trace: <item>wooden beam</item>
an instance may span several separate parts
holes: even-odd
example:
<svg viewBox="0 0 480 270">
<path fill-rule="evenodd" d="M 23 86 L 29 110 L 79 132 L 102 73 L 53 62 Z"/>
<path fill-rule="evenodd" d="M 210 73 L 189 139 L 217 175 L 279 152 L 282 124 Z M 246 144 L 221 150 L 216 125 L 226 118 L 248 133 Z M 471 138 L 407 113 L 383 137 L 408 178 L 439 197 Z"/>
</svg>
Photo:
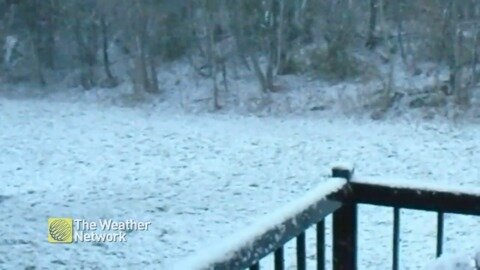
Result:
<svg viewBox="0 0 480 270">
<path fill-rule="evenodd" d="M 384 186 L 376 184 L 353 182 L 349 184 L 352 191 L 353 200 L 358 203 L 405 208 L 421 210 L 470 215 L 480 215 L 480 195 L 454 192 L 439 191 L 420 189 L 413 187 L 409 188 L 401 187 Z M 344 196 L 340 191 L 334 196 Z"/>
</svg>

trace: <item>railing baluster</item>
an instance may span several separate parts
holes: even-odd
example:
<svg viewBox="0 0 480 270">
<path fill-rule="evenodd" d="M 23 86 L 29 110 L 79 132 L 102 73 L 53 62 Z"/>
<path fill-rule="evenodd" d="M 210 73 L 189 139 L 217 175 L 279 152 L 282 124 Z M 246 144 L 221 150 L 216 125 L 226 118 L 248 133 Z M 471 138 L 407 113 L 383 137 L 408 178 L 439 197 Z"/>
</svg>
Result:
<svg viewBox="0 0 480 270">
<path fill-rule="evenodd" d="M 393 228 L 393 248 L 392 269 L 394 270 L 398 270 L 399 268 L 399 249 L 400 237 L 399 233 L 400 225 L 400 208 L 396 207 L 394 207 Z"/>
<path fill-rule="evenodd" d="M 283 246 L 282 246 L 275 250 L 274 255 L 274 269 L 277 270 L 284 270 L 284 253 Z"/>
<path fill-rule="evenodd" d="M 296 239 L 297 257 L 297 269 L 301 270 L 305 270 L 306 268 L 306 248 L 305 231 L 304 231 L 298 235 Z"/>
<path fill-rule="evenodd" d="M 444 212 L 440 211 L 437 214 L 437 239 L 436 256 L 439 257 L 441 256 L 443 249 L 443 244 L 444 224 Z"/>
<path fill-rule="evenodd" d="M 259 270 L 260 269 L 259 264 L 259 262 L 256 262 L 256 263 L 248 268 L 251 270 Z"/>
<path fill-rule="evenodd" d="M 317 270 L 325 270 L 325 222 L 326 221 L 322 220 L 316 224 L 316 238 L 317 261 Z"/>
</svg>

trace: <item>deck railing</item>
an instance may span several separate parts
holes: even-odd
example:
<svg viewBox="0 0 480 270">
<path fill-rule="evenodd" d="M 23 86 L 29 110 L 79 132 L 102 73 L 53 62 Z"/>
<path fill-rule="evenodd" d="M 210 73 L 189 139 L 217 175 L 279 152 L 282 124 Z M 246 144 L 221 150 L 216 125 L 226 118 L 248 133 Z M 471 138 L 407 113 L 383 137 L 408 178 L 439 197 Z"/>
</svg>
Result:
<svg viewBox="0 0 480 270">
<path fill-rule="evenodd" d="M 437 257 L 441 255 L 443 250 L 444 226 L 444 213 L 451 213 L 480 216 L 480 197 L 479 193 L 460 191 L 452 191 L 420 185 L 416 186 L 398 184 L 390 186 L 372 182 L 352 181 L 353 169 L 338 166 L 332 169 L 332 178 L 342 178 L 344 182 L 336 182 L 337 188 L 330 186 L 326 187 L 327 193 L 313 192 L 307 200 L 295 204 L 286 210 L 287 215 L 277 219 L 273 218 L 271 223 L 262 227 L 254 233 L 240 238 L 239 242 L 228 247 L 223 247 L 220 252 L 211 254 L 191 266 L 198 269 L 259 269 L 261 259 L 273 253 L 274 259 L 274 269 L 279 270 L 284 269 L 284 245 L 289 241 L 296 238 L 296 263 L 297 269 L 306 269 L 306 246 L 305 231 L 312 226 L 316 226 L 316 269 L 324 270 L 326 266 L 325 253 L 326 249 L 325 240 L 325 217 L 332 215 L 332 269 L 337 270 L 348 270 L 357 269 L 357 232 L 358 204 L 366 204 L 393 207 L 392 269 L 399 270 L 400 216 L 400 208 L 437 212 L 437 227 L 436 250 Z"/>
</svg>

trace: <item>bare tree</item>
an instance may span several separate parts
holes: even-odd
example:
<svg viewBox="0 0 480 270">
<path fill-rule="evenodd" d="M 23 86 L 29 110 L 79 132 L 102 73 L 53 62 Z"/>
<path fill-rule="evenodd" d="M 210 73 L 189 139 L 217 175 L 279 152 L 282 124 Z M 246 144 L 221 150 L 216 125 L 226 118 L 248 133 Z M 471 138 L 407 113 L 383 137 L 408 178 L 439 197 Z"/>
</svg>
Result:
<svg viewBox="0 0 480 270">
<path fill-rule="evenodd" d="M 112 3 L 106 0 L 102 0 L 97 2 L 98 7 L 99 11 L 99 16 L 101 37 L 102 51 L 102 60 L 105 73 L 106 77 L 106 81 L 104 85 L 105 86 L 113 87 L 117 85 L 117 78 L 113 74 L 111 67 L 111 63 L 109 53 L 109 46 L 111 39 L 111 32 L 112 18 L 110 10 L 114 9 L 113 8 Z"/>
<path fill-rule="evenodd" d="M 39 84 L 43 85 L 47 84 L 44 75 L 44 64 L 41 57 L 42 50 L 41 46 L 44 32 L 42 32 L 40 22 L 42 19 L 42 3 L 37 1 L 27 1 L 25 2 L 19 3 L 19 10 L 20 16 L 23 20 L 26 26 L 27 32 L 26 38 L 33 64 L 32 66 L 34 76 Z"/>
<path fill-rule="evenodd" d="M 80 7 L 72 13 L 74 20 L 73 25 L 73 30 L 77 47 L 77 57 L 80 64 L 81 76 L 81 83 L 84 89 L 89 89 L 97 86 L 97 81 L 98 79 L 96 75 L 95 68 L 97 65 L 97 58 L 99 34 L 98 31 L 99 25 L 98 14 L 93 10 L 86 9 L 83 13 L 79 11 Z"/>
<path fill-rule="evenodd" d="M 370 49 L 374 49 L 376 47 L 378 38 L 375 35 L 375 31 L 377 23 L 378 0 L 370 0 L 369 3 L 369 14 L 370 12 L 369 23 L 368 34 L 366 43 L 366 47 Z"/>
<path fill-rule="evenodd" d="M 152 10 L 156 3 L 149 1 L 136 1 L 131 8 L 126 11 L 128 20 L 127 23 L 129 39 L 127 41 L 128 46 L 130 49 L 133 64 L 132 67 L 132 73 L 131 75 L 135 93 L 140 94 L 146 92 L 155 93 L 159 92 L 155 63 L 154 59 L 155 55 L 152 54 L 151 45 L 150 27 L 151 27 L 153 12 Z"/>
</svg>

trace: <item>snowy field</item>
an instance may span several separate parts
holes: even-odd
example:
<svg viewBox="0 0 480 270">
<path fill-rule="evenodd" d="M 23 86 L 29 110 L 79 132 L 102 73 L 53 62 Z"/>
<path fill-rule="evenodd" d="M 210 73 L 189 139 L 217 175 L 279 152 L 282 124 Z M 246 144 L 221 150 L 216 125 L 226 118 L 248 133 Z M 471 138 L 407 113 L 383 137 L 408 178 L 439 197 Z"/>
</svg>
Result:
<svg viewBox="0 0 480 270">
<path fill-rule="evenodd" d="M 363 120 L 323 118 L 312 116 L 276 118 L 213 114 L 188 115 L 143 108 L 138 109 L 44 100 L 16 100 L 0 98 L 0 180 L 0 269 L 32 269 L 93 268 L 164 269 L 199 250 L 203 250 L 243 229 L 257 218 L 300 196 L 328 178 L 330 165 L 337 160 L 348 160 L 355 163 L 357 176 L 376 177 L 383 176 L 457 186 L 480 186 L 480 126 L 473 124 L 452 124 L 441 122 L 420 123 L 405 121 L 372 122 Z M 153 222 L 148 232 L 131 232 L 126 243 L 57 245 L 47 243 L 47 219 L 50 215 L 89 219 L 110 218 L 118 220 L 133 219 Z M 392 209 L 362 206 L 360 212 L 360 258 L 362 269 L 388 269 L 390 264 Z M 435 255 L 435 215 L 431 213 L 402 210 L 401 269 L 423 269 Z M 446 215 L 445 248 L 447 253 L 473 254 L 474 247 L 480 245 L 480 218 L 455 215 Z M 308 242 L 309 253 L 313 252 L 314 242 Z M 294 253 L 287 256 L 287 263 L 293 262 Z"/>
</svg>

